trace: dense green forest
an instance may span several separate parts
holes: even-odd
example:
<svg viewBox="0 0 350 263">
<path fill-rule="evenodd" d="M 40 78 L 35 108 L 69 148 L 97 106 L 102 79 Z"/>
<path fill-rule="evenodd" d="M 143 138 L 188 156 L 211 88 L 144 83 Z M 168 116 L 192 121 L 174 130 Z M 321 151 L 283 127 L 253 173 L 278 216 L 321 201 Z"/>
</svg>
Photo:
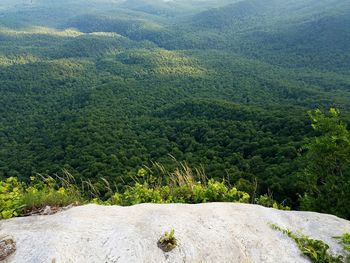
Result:
<svg viewBox="0 0 350 263">
<path fill-rule="evenodd" d="M 78 181 L 89 180 L 98 188 L 104 178 L 113 183 L 115 188 L 124 189 L 126 185 L 134 183 L 132 178 L 141 167 L 160 163 L 167 169 L 174 170 L 179 162 L 185 162 L 194 167 L 203 167 L 207 176 L 218 180 L 222 179 L 253 196 L 268 193 L 280 202 L 293 207 L 333 213 L 345 217 L 350 217 L 350 213 L 340 207 L 350 205 L 349 193 L 339 190 L 342 202 L 332 210 L 329 203 L 320 208 L 315 201 L 321 192 L 327 196 L 325 189 L 317 191 L 312 187 L 324 184 L 311 176 L 318 173 L 312 164 L 323 162 L 314 158 L 318 148 L 327 157 L 327 149 L 310 147 L 315 137 L 330 134 L 321 129 L 314 129 L 308 111 L 316 109 L 327 112 L 329 108 L 340 109 L 341 115 L 332 117 L 344 126 L 349 123 L 350 103 L 350 2 L 345 0 L 241 0 L 176 0 L 172 1 L 150 0 L 84 0 L 2 0 L 0 4 L 0 180 L 13 176 L 25 180 L 38 173 L 48 175 L 61 174 L 64 169 L 70 172 Z M 341 159 L 344 164 L 344 180 L 335 182 L 335 187 L 349 181 L 349 159 Z M 347 155 L 347 149 L 342 143 L 344 151 L 339 156 Z M 346 138 L 346 127 L 342 139 Z"/>
</svg>

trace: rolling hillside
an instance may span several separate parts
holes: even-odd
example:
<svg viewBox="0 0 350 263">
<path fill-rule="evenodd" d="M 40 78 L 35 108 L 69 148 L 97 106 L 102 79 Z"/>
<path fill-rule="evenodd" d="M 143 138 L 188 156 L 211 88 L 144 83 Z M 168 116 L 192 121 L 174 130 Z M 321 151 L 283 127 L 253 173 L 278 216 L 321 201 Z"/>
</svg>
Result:
<svg viewBox="0 0 350 263">
<path fill-rule="evenodd" d="M 131 183 L 133 174 L 141 167 L 159 162 L 170 169 L 174 168 L 174 157 L 195 167 L 203 165 L 209 177 L 228 180 L 230 184 L 239 185 L 244 191 L 262 193 L 270 192 L 278 201 L 297 206 L 299 195 L 305 190 L 297 178 L 307 163 L 303 158 L 305 142 L 317 134 L 311 127 L 307 112 L 316 108 L 325 109 L 335 107 L 341 110 L 344 121 L 348 122 L 350 102 L 350 3 L 345 0 L 244 0 L 238 1 L 190 0 L 158 1 L 136 0 L 124 1 L 70 0 L 58 1 L 36 0 L 30 1 L 0 1 L 0 178 L 17 176 L 24 180 L 37 173 L 56 174 L 67 168 L 77 180 L 89 179 L 98 189 L 103 183 L 101 178 L 107 178 L 119 189 Z"/>
</svg>

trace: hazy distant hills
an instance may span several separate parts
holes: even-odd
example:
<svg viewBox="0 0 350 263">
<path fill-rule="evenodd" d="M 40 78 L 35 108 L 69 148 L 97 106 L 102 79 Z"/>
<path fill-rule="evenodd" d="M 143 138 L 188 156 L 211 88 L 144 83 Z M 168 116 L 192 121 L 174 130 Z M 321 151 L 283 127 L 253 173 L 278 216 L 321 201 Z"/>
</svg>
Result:
<svg viewBox="0 0 350 263">
<path fill-rule="evenodd" d="M 334 0 L 322 1 L 291 1 L 269 0 L 264 1 L 252 0 L 246 0 L 219 8 L 211 9 L 195 15 L 189 20 L 191 31 L 197 32 L 197 36 L 202 36 L 206 32 L 210 32 L 213 39 L 220 40 L 211 42 L 225 49 L 234 50 L 254 58 L 260 58 L 269 62 L 289 66 L 313 66 L 325 69 L 335 68 L 345 70 L 349 68 L 350 32 L 350 2 Z M 280 60 L 285 55 L 287 59 Z M 205 42 L 210 43 L 206 38 Z M 329 64 L 330 60 L 334 63 Z"/>
<path fill-rule="evenodd" d="M 285 1 L 279 0 L 244 0 L 218 8 L 213 8 L 195 15 L 192 17 L 192 24 L 201 30 L 202 28 L 226 30 L 238 32 L 244 32 L 245 30 L 260 29 L 266 29 L 265 27 L 270 26 L 269 30 L 292 24 L 297 24 L 319 19 L 325 16 L 347 14 L 350 10 L 350 5 L 347 1 L 339 0 L 325 0 L 321 1 L 307 0 L 306 1 L 294 0 Z"/>
<path fill-rule="evenodd" d="M 100 15 L 91 14 L 73 17 L 63 26 L 77 28 L 84 32 L 102 31 L 115 32 L 135 40 L 147 40 L 153 42 L 159 46 L 172 49 L 222 49 L 244 54 L 252 58 L 259 58 L 274 64 L 297 67 L 310 66 L 326 69 L 332 68 L 336 62 L 336 70 L 345 70 L 349 67 L 350 33 L 350 2 L 339 0 L 309 1 L 293 0 L 289 1 L 275 0 L 251 0 L 222 2 L 213 9 L 213 1 L 167 1 L 129 0 L 116 5 L 116 12 L 109 11 Z M 288 59 L 280 59 L 285 55 Z M 277 53 L 279 58 L 275 58 Z"/>
<path fill-rule="evenodd" d="M 271 63 L 275 63 L 286 66 L 307 67 L 312 67 L 322 69 L 348 71 L 350 67 L 350 11 L 349 15 L 335 16 L 325 16 L 313 21 L 302 23 L 284 28 L 275 32 L 254 32 L 242 38 L 247 44 L 245 48 L 241 49 L 243 53 L 252 57 L 261 58 Z M 286 58 L 280 59 L 276 58 L 277 53 Z M 290 58 L 294 58 L 293 62 Z"/>
</svg>

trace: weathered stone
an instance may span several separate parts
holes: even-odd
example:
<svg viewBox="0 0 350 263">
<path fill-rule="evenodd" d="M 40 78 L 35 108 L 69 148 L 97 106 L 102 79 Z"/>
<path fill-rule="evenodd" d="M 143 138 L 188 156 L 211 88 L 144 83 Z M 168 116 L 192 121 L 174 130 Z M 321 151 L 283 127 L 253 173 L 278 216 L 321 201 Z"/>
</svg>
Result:
<svg viewBox="0 0 350 263">
<path fill-rule="evenodd" d="M 45 215 L 49 215 L 53 213 L 51 207 L 50 206 L 46 206 L 43 211 L 42 214 Z"/>
<path fill-rule="evenodd" d="M 128 207 L 90 205 L 77 207 L 48 216 L 36 216 L 0 221 L 0 236 L 11 235 L 17 242 L 17 251 L 4 262 L 9 263 L 45 263 L 50 262 L 63 263 L 70 262 L 85 263 L 140 262 L 151 263 L 172 262 L 210 262 L 217 263 L 254 262 L 289 263 L 310 262 L 302 256 L 294 241 L 278 231 L 272 229 L 270 224 L 275 224 L 283 228 L 288 228 L 296 232 L 301 232 L 313 238 L 322 240 L 329 244 L 332 251 L 337 253 L 341 252 L 341 247 L 333 237 L 350 231 L 350 222 L 330 215 L 308 212 L 282 211 L 255 205 L 231 203 L 209 203 L 196 205 L 176 204 L 159 205 L 153 204 L 145 204 Z M 175 230 L 175 236 L 177 240 L 177 245 L 171 252 L 164 252 L 156 245 L 159 239 L 166 231 Z"/>
<path fill-rule="evenodd" d="M 9 257 L 12 254 L 16 251 L 16 243 L 12 240 L 14 239 L 4 239 L 0 240 L 0 261 L 2 261 Z"/>
</svg>

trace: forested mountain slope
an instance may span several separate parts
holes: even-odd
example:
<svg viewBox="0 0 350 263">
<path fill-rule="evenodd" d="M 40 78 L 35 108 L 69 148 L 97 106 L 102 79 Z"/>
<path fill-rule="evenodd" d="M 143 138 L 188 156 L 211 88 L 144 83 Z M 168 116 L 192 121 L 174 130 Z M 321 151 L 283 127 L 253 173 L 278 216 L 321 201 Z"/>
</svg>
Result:
<svg viewBox="0 0 350 263">
<path fill-rule="evenodd" d="M 305 140 L 318 134 L 311 127 L 306 111 L 317 108 L 326 109 L 333 107 L 339 108 L 345 121 L 349 115 L 350 99 L 350 18 L 350 6 L 347 0 L 290 0 L 194 1 L 98 0 L 32 1 L 0 1 L 0 177 L 18 176 L 24 179 L 36 173 L 58 174 L 64 168 L 71 172 L 77 180 L 89 179 L 98 188 L 105 177 L 121 189 L 131 181 L 130 176 L 144 165 L 160 162 L 170 169 L 175 168 L 173 157 L 194 166 L 203 165 L 209 177 L 224 178 L 246 191 L 264 193 L 270 191 L 277 199 L 294 205 L 303 190 L 296 177 L 307 163 L 300 157 L 304 152 Z"/>
<path fill-rule="evenodd" d="M 220 39 L 215 44 L 226 49 L 234 50 L 254 58 L 258 58 L 274 64 L 290 67 L 304 67 L 319 68 L 323 70 L 339 70 L 346 71 L 349 67 L 349 60 L 348 56 L 350 32 L 350 3 L 343 1 L 284 1 L 274 0 L 262 1 L 246 0 L 223 7 L 212 9 L 195 15 L 189 20 L 194 31 L 204 32 L 208 31 L 213 34 L 212 38 Z"/>
</svg>

